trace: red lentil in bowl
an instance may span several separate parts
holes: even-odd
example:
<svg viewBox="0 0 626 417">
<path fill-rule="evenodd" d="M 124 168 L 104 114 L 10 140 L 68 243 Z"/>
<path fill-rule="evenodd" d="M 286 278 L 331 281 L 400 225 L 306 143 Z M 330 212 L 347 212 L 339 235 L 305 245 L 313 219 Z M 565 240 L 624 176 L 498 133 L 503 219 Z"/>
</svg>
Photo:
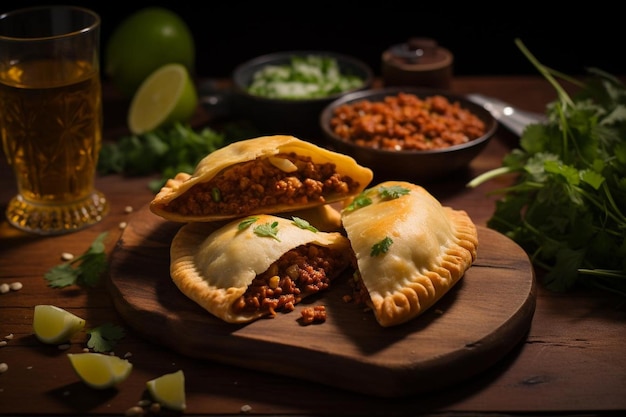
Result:
<svg viewBox="0 0 626 417">
<path fill-rule="evenodd" d="M 404 87 L 391 87 L 380 89 L 372 89 L 348 94 L 334 101 L 323 110 L 320 116 L 320 125 L 330 147 L 355 158 L 359 163 L 372 169 L 378 179 L 401 179 L 425 181 L 435 180 L 465 168 L 484 148 L 497 129 L 497 122 L 487 110 L 463 97 L 442 91 Z"/>
</svg>

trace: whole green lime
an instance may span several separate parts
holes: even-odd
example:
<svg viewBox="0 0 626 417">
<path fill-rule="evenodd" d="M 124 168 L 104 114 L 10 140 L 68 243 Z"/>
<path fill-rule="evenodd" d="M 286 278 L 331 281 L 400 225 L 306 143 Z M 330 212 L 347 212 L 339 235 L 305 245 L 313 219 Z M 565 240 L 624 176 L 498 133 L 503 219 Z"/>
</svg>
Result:
<svg viewBox="0 0 626 417">
<path fill-rule="evenodd" d="M 176 13 L 168 9 L 154 6 L 141 9 L 126 17 L 113 31 L 106 45 L 104 60 L 104 72 L 125 96 L 131 97 L 145 78 L 155 70 L 168 63 L 178 63 L 184 65 L 190 73 L 194 73 L 195 57 L 195 43 L 191 32 L 185 21 Z"/>
</svg>

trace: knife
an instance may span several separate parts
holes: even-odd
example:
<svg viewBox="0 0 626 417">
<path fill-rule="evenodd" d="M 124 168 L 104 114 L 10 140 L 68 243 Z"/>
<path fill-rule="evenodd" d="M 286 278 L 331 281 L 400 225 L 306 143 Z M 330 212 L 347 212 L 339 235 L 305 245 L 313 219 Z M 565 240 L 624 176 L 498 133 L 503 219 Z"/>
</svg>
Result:
<svg viewBox="0 0 626 417">
<path fill-rule="evenodd" d="M 483 107 L 493 115 L 495 119 L 515 134 L 521 136 L 527 125 L 546 122 L 547 118 L 544 114 L 526 111 L 517 108 L 501 100 L 479 94 L 468 94 L 467 98 L 471 101 Z"/>
</svg>

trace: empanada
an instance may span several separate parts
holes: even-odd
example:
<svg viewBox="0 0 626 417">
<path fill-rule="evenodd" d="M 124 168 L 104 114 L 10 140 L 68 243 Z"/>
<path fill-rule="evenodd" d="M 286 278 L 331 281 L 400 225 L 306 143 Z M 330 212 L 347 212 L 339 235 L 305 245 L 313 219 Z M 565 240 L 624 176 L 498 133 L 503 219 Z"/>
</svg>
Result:
<svg viewBox="0 0 626 417">
<path fill-rule="evenodd" d="M 372 181 L 373 173 L 369 168 L 361 166 L 351 157 L 330 151 L 292 136 L 274 135 L 235 142 L 211 153 L 199 162 L 193 174 L 180 173 L 166 183 L 150 204 L 150 211 L 168 220 L 184 222 L 197 221 L 201 222 L 232 219 L 259 213 L 272 214 L 302 209 L 340 201 L 360 193 Z"/>
<path fill-rule="evenodd" d="M 387 181 L 366 190 L 342 210 L 342 222 L 356 257 L 357 271 L 355 278 L 363 290 L 368 290 L 364 301 L 370 305 L 379 324 L 384 327 L 397 325 L 408 321 L 422 313 L 442 297 L 448 290 L 454 286 L 476 259 L 477 254 L 478 238 L 476 226 L 465 211 L 445 207 L 422 187 L 404 181 Z"/>
<path fill-rule="evenodd" d="M 327 289 L 331 281 L 351 264 L 352 253 L 347 238 L 339 232 L 324 232 L 315 230 L 308 223 L 276 216 L 262 214 L 242 218 L 229 222 L 189 223 L 181 227 L 173 239 L 170 250 L 171 260 L 170 273 L 173 281 L 181 292 L 218 318 L 230 323 L 246 323 L 265 316 L 273 316 L 278 311 L 291 311 L 303 298 Z"/>
</svg>

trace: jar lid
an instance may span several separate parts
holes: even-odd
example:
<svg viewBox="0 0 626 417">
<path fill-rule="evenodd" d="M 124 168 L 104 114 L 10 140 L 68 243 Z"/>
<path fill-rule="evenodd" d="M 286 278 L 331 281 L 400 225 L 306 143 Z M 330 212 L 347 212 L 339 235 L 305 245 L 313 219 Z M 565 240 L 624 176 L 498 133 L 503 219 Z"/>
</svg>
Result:
<svg viewBox="0 0 626 417">
<path fill-rule="evenodd" d="M 389 64 L 398 67 L 414 70 L 425 70 L 445 67 L 451 65 L 453 58 L 451 53 L 446 49 L 440 46 L 434 39 L 428 38 L 415 37 L 407 40 L 407 42 L 394 45 L 383 53 L 383 60 Z"/>
</svg>

